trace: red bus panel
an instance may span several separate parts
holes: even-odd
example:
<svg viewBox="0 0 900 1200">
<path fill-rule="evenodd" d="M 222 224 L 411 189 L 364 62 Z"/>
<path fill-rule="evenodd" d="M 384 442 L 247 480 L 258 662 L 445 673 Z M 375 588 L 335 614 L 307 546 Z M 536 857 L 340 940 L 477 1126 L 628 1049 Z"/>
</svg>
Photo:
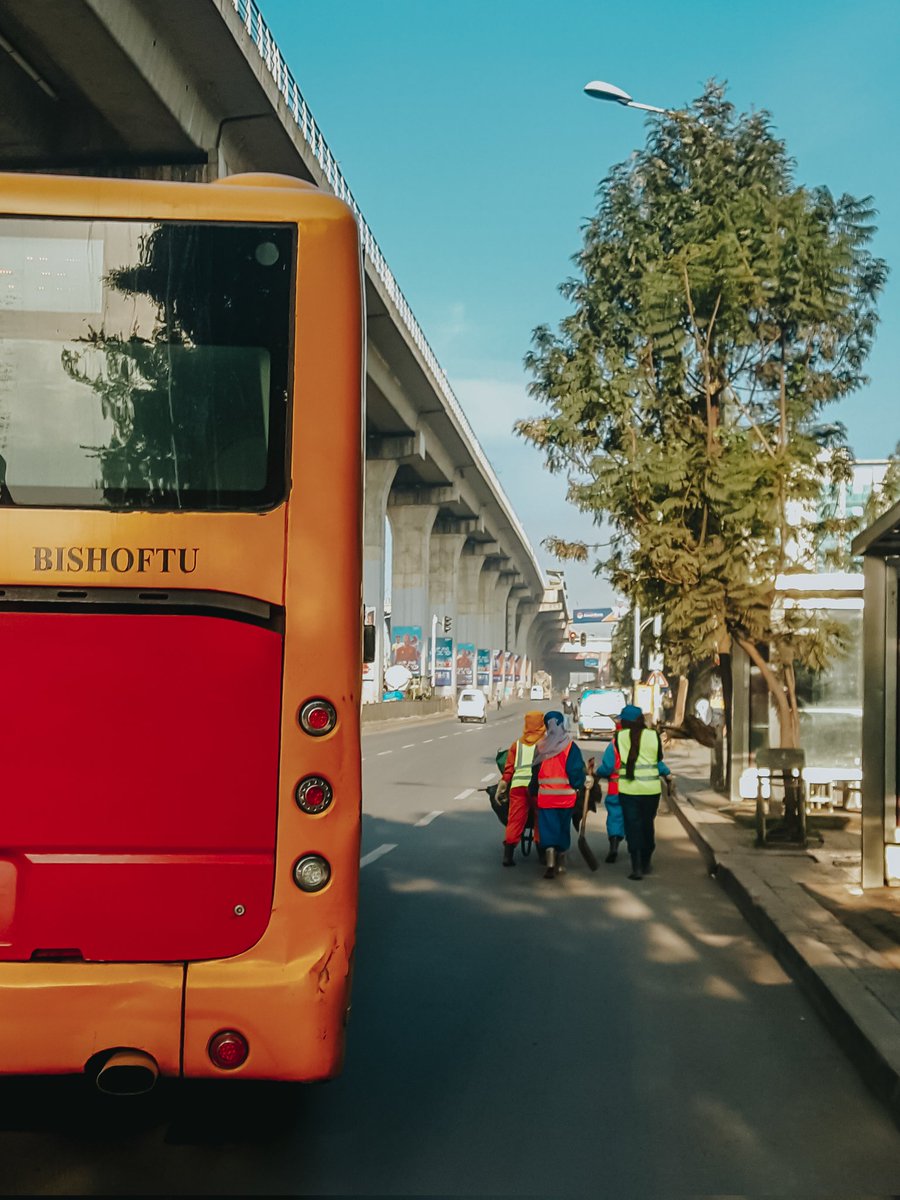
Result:
<svg viewBox="0 0 900 1200">
<path fill-rule="evenodd" d="M 0 735 L 3 747 L 0 792 L 0 961 L 65 958 L 89 961 L 171 961 L 232 956 L 252 947 L 266 928 L 271 908 L 277 804 L 282 638 L 275 632 L 233 619 L 191 615 L 60 613 L 0 612 Z"/>
</svg>

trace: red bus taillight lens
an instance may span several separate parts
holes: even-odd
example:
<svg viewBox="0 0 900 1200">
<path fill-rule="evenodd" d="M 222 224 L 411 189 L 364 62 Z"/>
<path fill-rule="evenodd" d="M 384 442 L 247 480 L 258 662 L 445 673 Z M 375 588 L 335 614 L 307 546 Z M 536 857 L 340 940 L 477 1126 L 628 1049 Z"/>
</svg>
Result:
<svg viewBox="0 0 900 1200">
<path fill-rule="evenodd" d="M 223 1070 L 233 1070 L 242 1065 L 247 1059 L 249 1052 L 249 1045 L 246 1039 L 240 1033 L 230 1030 L 218 1032 L 209 1042 L 208 1053 L 213 1065 Z"/>
<path fill-rule="evenodd" d="M 333 704 L 323 699 L 317 698 L 306 701 L 301 707 L 298 716 L 299 723 L 304 731 L 313 736 L 321 736 L 331 731 L 335 726 L 337 719 L 337 714 Z"/>
<path fill-rule="evenodd" d="M 295 799 L 298 806 L 304 813 L 313 814 L 324 812 L 332 804 L 333 794 L 331 786 L 324 778 L 316 776 L 308 776 L 299 782 L 295 791 Z"/>
<path fill-rule="evenodd" d="M 303 856 L 295 865 L 293 871 L 294 882 L 301 890 L 311 893 L 317 892 L 327 885 L 331 876 L 331 868 L 327 860 L 319 855 L 312 854 Z"/>
</svg>

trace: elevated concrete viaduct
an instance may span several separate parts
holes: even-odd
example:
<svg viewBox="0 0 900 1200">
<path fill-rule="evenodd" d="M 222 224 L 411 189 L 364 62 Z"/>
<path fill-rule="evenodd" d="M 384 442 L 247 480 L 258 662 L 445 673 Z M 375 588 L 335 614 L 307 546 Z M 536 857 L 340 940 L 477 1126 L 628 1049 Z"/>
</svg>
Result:
<svg viewBox="0 0 900 1200">
<path fill-rule="evenodd" d="M 427 640 L 434 614 L 451 617 L 455 641 L 520 659 L 523 682 L 558 648 L 568 616 L 564 588 L 549 587 L 531 545 L 363 217 L 277 46 L 252 0 L 4 0 L 0 8 L 0 169 L 209 181 L 235 172 L 277 172 L 305 178 L 345 199 L 356 211 L 365 255 L 367 338 L 366 482 L 364 604 L 378 614 L 385 610 L 386 520 L 392 532 L 392 625 L 417 628 Z M 381 697 L 382 622 L 376 619 L 378 668 L 363 690 L 365 700 Z"/>
</svg>

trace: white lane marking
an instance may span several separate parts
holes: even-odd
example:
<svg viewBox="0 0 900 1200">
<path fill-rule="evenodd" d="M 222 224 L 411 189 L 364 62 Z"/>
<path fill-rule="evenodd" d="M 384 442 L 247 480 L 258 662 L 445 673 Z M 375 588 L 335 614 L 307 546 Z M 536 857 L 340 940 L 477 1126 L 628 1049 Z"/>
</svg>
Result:
<svg viewBox="0 0 900 1200">
<path fill-rule="evenodd" d="M 404 749 L 409 748 L 414 748 L 415 744 L 406 744 L 400 747 Z"/>
<path fill-rule="evenodd" d="M 378 752 L 378 756 L 383 756 L 392 753 L 392 750 L 384 750 L 386 751 Z"/>
<path fill-rule="evenodd" d="M 444 812 L 442 810 L 434 810 L 415 823 L 415 827 L 423 827 L 428 825 Z"/>
<path fill-rule="evenodd" d="M 494 773 L 482 777 L 481 781 L 482 783 L 489 782 L 494 778 Z"/>
<path fill-rule="evenodd" d="M 435 739 L 431 738 L 429 739 L 425 739 L 423 743 L 423 744 L 427 744 L 431 743 Z"/>
<path fill-rule="evenodd" d="M 440 735 L 440 736 L 439 740 L 443 740 L 447 739 L 450 735 Z"/>
<path fill-rule="evenodd" d="M 361 868 L 366 866 L 375 861 L 379 858 L 397 848 L 397 844 L 383 844 L 361 858 L 360 863 Z"/>
<path fill-rule="evenodd" d="M 467 731 L 458 731 L 453 734 L 453 736 L 462 736 L 464 732 L 469 732 Z"/>
<path fill-rule="evenodd" d="M 456 796 L 455 795 L 454 800 L 463 800 L 467 798 L 474 793 L 475 789 L 473 788 L 468 788 Z"/>
</svg>

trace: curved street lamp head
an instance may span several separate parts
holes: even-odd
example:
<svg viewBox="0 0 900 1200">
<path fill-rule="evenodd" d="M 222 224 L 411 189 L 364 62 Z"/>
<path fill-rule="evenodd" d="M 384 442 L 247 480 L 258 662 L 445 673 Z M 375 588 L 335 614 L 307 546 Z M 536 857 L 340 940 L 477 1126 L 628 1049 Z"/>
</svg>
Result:
<svg viewBox="0 0 900 1200">
<path fill-rule="evenodd" d="M 616 102 L 624 106 L 651 112 L 668 114 L 670 110 L 634 101 L 630 95 L 622 89 L 609 83 L 601 81 L 593 81 L 584 86 L 584 92 L 589 96 L 596 99 Z"/>
<path fill-rule="evenodd" d="M 614 85 L 601 81 L 592 81 L 585 85 L 584 90 L 587 95 L 595 99 L 612 101 L 627 106 L 632 103 L 632 98 L 628 93 Z"/>
</svg>

